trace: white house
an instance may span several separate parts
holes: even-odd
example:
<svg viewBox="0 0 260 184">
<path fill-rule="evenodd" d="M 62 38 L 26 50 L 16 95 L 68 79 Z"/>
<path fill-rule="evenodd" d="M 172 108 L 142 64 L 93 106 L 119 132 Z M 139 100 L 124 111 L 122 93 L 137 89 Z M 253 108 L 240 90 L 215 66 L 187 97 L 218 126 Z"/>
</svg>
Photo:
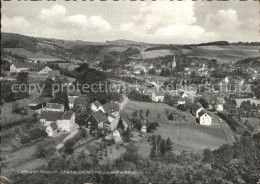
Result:
<svg viewBox="0 0 260 184">
<path fill-rule="evenodd" d="M 118 143 L 122 142 L 121 134 L 122 135 L 123 134 L 123 130 L 120 128 L 116 130 L 115 130 L 112 135 L 115 142 Z"/>
<path fill-rule="evenodd" d="M 152 93 L 152 101 L 157 102 L 163 102 L 165 93 L 161 90 L 159 89 L 155 89 Z"/>
<path fill-rule="evenodd" d="M 93 101 L 95 102 L 91 103 L 90 107 L 93 112 L 99 111 L 98 110 L 100 106 L 101 108 L 101 105 L 99 101 Z"/>
<path fill-rule="evenodd" d="M 70 110 L 71 109 L 74 107 L 74 103 L 76 98 L 71 96 L 68 96 L 69 106 Z"/>
<path fill-rule="evenodd" d="M 24 63 L 16 62 L 18 63 L 13 63 L 10 67 L 10 72 L 13 73 L 19 73 L 23 71 L 23 72 L 27 72 L 29 69 L 31 64 L 29 63 Z"/>
<path fill-rule="evenodd" d="M 211 116 L 207 114 L 204 110 L 203 110 L 199 112 L 198 115 L 200 125 L 205 125 L 210 126 L 212 124 L 212 120 Z"/>
<path fill-rule="evenodd" d="M 147 132 L 147 128 L 146 125 L 143 125 L 141 128 L 141 133 L 146 133 Z"/>
<path fill-rule="evenodd" d="M 215 110 L 219 112 L 223 112 L 224 108 L 224 104 L 225 102 L 224 98 L 217 98 L 216 101 L 215 106 Z"/>
<path fill-rule="evenodd" d="M 50 137 L 55 137 L 57 135 L 58 131 L 58 126 L 56 122 L 52 122 L 51 124 L 47 126 L 46 131 L 47 135 Z"/>
<path fill-rule="evenodd" d="M 183 91 L 179 91 L 178 94 L 181 98 L 187 98 L 188 97 L 187 93 L 186 93 Z"/>
<path fill-rule="evenodd" d="M 219 112 L 223 112 L 224 108 L 224 105 L 222 103 L 216 102 L 215 106 L 215 110 Z"/>
<path fill-rule="evenodd" d="M 62 112 L 50 111 L 42 111 L 40 118 L 40 123 L 41 121 L 42 125 L 46 127 L 46 131 L 48 135 L 48 136 L 52 137 L 56 135 L 59 131 L 64 131 L 71 132 L 75 127 L 75 113 L 71 111 Z"/>
<path fill-rule="evenodd" d="M 186 103 L 185 98 L 180 97 L 177 101 L 177 104 L 182 105 L 184 105 Z"/>
<path fill-rule="evenodd" d="M 66 111 L 63 115 L 61 119 L 57 120 L 57 124 L 60 130 L 63 131 L 71 132 L 75 127 L 75 114 L 74 112 L 70 110 L 71 111 Z"/>
<path fill-rule="evenodd" d="M 38 74 L 48 74 L 48 72 L 52 71 L 52 69 L 48 67 L 43 64 L 37 63 L 22 63 L 16 62 L 18 63 L 13 63 L 10 67 L 10 72 L 13 73 L 19 73 L 23 71 L 26 72 Z"/>
</svg>

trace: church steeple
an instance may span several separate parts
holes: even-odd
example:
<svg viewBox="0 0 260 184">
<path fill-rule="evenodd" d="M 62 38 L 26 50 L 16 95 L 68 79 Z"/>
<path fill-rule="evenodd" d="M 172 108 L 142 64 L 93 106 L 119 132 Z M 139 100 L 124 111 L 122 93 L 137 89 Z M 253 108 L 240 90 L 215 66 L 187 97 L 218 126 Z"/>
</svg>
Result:
<svg viewBox="0 0 260 184">
<path fill-rule="evenodd" d="M 175 53 L 173 58 L 172 65 L 172 70 L 176 68 Z"/>
</svg>

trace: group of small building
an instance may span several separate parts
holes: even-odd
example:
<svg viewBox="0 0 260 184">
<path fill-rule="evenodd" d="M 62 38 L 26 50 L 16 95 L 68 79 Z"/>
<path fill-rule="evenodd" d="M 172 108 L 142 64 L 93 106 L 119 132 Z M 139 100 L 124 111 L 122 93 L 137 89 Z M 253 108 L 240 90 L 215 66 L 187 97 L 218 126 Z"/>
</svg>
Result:
<svg viewBox="0 0 260 184">
<path fill-rule="evenodd" d="M 94 133 L 99 129 L 103 130 L 107 130 L 108 134 L 105 139 L 114 139 L 116 143 L 117 142 L 121 142 L 122 140 L 122 136 L 123 132 L 127 130 L 127 128 L 132 129 L 132 125 L 127 115 L 123 113 L 120 113 L 118 103 L 114 102 L 110 102 L 103 104 L 102 104 L 98 101 L 94 101 L 90 106 L 92 112 L 89 116 L 85 121 L 85 127 L 89 132 Z M 118 127 L 118 124 L 120 120 L 122 121 L 123 125 L 124 128 Z"/>
</svg>

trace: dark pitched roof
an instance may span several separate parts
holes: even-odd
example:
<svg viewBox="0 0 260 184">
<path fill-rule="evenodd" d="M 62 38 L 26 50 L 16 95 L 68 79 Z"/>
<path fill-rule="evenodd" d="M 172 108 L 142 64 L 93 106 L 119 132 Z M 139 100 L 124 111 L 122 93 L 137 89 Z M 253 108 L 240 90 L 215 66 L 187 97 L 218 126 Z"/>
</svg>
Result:
<svg viewBox="0 0 260 184">
<path fill-rule="evenodd" d="M 40 117 L 40 119 L 45 119 L 47 121 L 55 121 L 61 119 L 64 113 L 64 112 L 47 111 L 42 111 Z"/>
<path fill-rule="evenodd" d="M 98 112 L 93 112 L 92 114 L 94 118 L 95 118 L 98 123 L 99 123 L 103 122 L 107 120 L 107 116 L 101 111 L 96 111 Z"/>
<path fill-rule="evenodd" d="M 166 94 L 161 90 L 155 89 L 154 92 L 156 96 L 164 96 Z"/>
<path fill-rule="evenodd" d="M 50 125 L 50 126 L 52 129 L 53 130 L 57 130 L 58 128 L 58 126 L 56 122 L 52 122 Z"/>
<path fill-rule="evenodd" d="M 79 91 L 75 90 L 71 91 L 69 91 L 68 94 L 68 96 L 80 96 L 81 93 Z"/>
<path fill-rule="evenodd" d="M 196 111 L 202 107 L 196 103 L 196 105 L 195 103 L 192 107 L 192 110 Z"/>
<path fill-rule="evenodd" d="M 107 103 L 103 105 L 102 106 L 106 114 L 111 114 L 111 113 L 119 111 L 119 109 L 118 104 L 111 102 L 109 103 Z"/>
<path fill-rule="evenodd" d="M 62 119 L 67 120 L 69 120 L 74 113 L 73 111 L 69 110 L 70 111 L 66 111 L 63 116 Z"/>
<path fill-rule="evenodd" d="M 59 109 L 60 109 L 65 106 L 63 104 L 53 103 L 47 103 L 46 106 L 46 108 Z"/>
<path fill-rule="evenodd" d="M 186 92 L 180 91 L 177 93 L 181 96 Z"/>
<path fill-rule="evenodd" d="M 33 71 L 40 71 L 46 67 L 44 64 L 38 63 L 34 63 L 36 64 L 32 64 L 30 67 L 30 70 Z"/>
<path fill-rule="evenodd" d="M 74 103 L 74 102 L 76 98 L 71 96 L 68 97 L 69 103 L 75 104 Z"/>
<path fill-rule="evenodd" d="M 100 102 L 97 100 L 98 101 L 94 101 L 93 103 L 97 108 L 101 106 Z"/>
<path fill-rule="evenodd" d="M 123 121 L 128 125 L 132 124 L 126 113 L 122 113 L 121 115 L 120 113 L 120 116 L 122 120 Z"/>
<path fill-rule="evenodd" d="M 198 115 L 200 117 L 204 115 L 205 114 L 207 113 L 203 110 L 199 112 Z"/>
</svg>

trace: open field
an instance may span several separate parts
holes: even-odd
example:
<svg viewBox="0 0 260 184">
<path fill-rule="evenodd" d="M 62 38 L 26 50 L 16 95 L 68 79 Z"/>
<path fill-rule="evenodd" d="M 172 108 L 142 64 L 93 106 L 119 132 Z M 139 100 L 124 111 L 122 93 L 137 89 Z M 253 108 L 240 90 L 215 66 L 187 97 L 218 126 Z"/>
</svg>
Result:
<svg viewBox="0 0 260 184">
<path fill-rule="evenodd" d="M 225 126 L 225 122 L 221 120 L 221 123 L 218 116 L 213 113 L 210 113 L 212 117 L 212 126 L 203 126 L 198 124 L 195 119 L 190 112 L 176 110 L 176 108 L 160 103 L 147 103 L 143 102 L 129 101 L 125 108 L 125 112 L 130 115 L 133 111 L 142 109 L 144 113 L 148 109 L 151 111 L 147 119 L 152 122 L 160 122 L 158 127 L 155 133 L 160 135 L 165 138 L 170 138 L 173 142 L 174 146 L 174 150 L 183 151 L 181 150 L 197 151 L 202 150 L 206 148 L 215 149 L 224 144 L 233 144 L 233 135 L 229 127 Z M 136 144 L 139 149 L 139 152 L 145 157 L 149 156 L 150 148 L 149 144 L 146 139 L 136 141 Z M 167 119 L 166 110 L 174 113 L 175 120 L 171 121 Z M 161 116 L 158 119 L 158 114 Z"/>
<path fill-rule="evenodd" d="M 141 52 L 143 59 L 149 59 L 153 58 L 162 57 L 169 55 L 172 55 L 172 52 L 170 50 L 162 49 L 160 50 L 155 50 L 147 51 L 143 51 Z"/>
<path fill-rule="evenodd" d="M 177 125 L 165 125 L 158 127 L 158 131 L 155 132 L 159 134 L 164 138 L 168 138 L 168 137 L 176 144 L 190 148 L 196 150 L 209 148 L 211 149 L 215 149 L 222 145 L 226 143 L 226 141 L 222 138 L 217 137 L 203 132 L 198 129 L 196 129 L 193 127 L 186 126 L 182 126 L 175 124 Z"/>
<path fill-rule="evenodd" d="M 259 55 L 260 55 L 258 51 L 259 47 L 257 46 L 200 46 L 190 49 L 183 49 L 183 52 L 189 56 L 191 56 L 196 57 L 194 56 L 201 57 L 211 59 L 217 59 L 218 62 L 223 63 L 228 63 L 235 62 L 239 60 L 244 59 L 248 57 L 259 57 Z"/>
<path fill-rule="evenodd" d="M 3 103 L 5 104 L 1 106 L 1 110 L 0 123 L 2 125 L 5 123 L 12 123 L 28 117 L 32 115 L 35 112 L 28 108 L 28 115 L 24 115 L 12 112 L 13 108 L 13 106 L 15 103 L 19 103 L 20 107 L 26 107 L 33 99 L 33 97 L 29 97 L 31 98 L 27 98 L 19 100 L 18 100 L 15 102 L 7 103 Z"/>
<path fill-rule="evenodd" d="M 38 60 L 44 59 L 42 60 L 46 61 L 44 60 L 49 61 L 62 60 L 62 59 L 55 57 L 42 53 L 38 52 L 34 53 L 23 48 L 4 48 L 4 50 L 8 52 L 12 52 L 12 54 L 16 54 L 18 55 L 25 56 L 29 59 Z"/>
<path fill-rule="evenodd" d="M 151 103 L 141 102 L 133 101 L 129 101 L 129 102 L 125 108 L 124 111 L 128 114 L 132 114 L 130 113 L 136 110 L 143 110 L 144 114 L 148 108 L 150 111 L 148 118 L 149 121 L 154 122 L 158 122 L 168 123 L 168 118 L 166 117 L 165 110 L 167 109 L 171 109 L 173 110 L 174 108 L 162 103 Z"/>
<path fill-rule="evenodd" d="M 35 153 L 37 145 L 44 142 L 47 143 L 47 147 L 51 146 L 55 147 L 58 143 L 62 141 L 67 134 L 61 134 L 61 135 L 54 138 L 46 138 L 37 140 L 34 142 L 27 145 L 23 145 L 22 147 L 17 150 L 13 151 L 2 151 L 2 156 L 3 160 L 2 161 L 3 165 L 1 170 L 3 175 L 7 176 L 11 174 L 11 171 L 16 172 L 19 170 L 32 170 L 38 167 L 47 163 L 47 160 L 43 158 L 40 159 L 35 157 Z M 10 138 L 8 141 L 12 141 Z"/>
</svg>

